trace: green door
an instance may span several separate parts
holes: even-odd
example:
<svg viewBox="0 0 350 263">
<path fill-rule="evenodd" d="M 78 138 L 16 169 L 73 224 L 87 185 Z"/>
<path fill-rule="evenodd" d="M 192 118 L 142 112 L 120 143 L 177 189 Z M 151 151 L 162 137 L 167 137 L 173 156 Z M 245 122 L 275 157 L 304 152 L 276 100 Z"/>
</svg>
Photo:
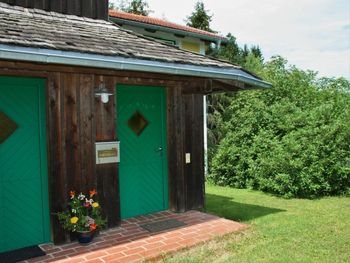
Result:
<svg viewBox="0 0 350 263">
<path fill-rule="evenodd" d="M 165 100 L 165 88 L 157 87 L 131 86 L 125 85 L 118 85 L 116 94 L 117 102 L 117 132 L 120 143 L 120 158 L 119 171 L 121 214 L 121 218 L 127 218 L 135 216 L 142 215 L 164 210 L 168 208 L 168 195 L 166 133 Z"/>
<path fill-rule="evenodd" d="M 32 78 L 0 77 L 0 252 L 17 249 L 50 241 L 49 222 L 48 195 L 46 138 L 45 120 L 45 80 Z"/>
</svg>

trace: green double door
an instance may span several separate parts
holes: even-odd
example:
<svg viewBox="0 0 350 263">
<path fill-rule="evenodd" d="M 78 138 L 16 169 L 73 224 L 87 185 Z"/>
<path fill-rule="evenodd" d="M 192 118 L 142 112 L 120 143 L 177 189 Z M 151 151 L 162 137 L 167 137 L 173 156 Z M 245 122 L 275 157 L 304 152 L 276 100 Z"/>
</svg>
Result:
<svg viewBox="0 0 350 263">
<path fill-rule="evenodd" d="M 0 77 L 0 252 L 8 251 L 20 248 L 43 243 L 50 242 L 48 198 L 46 132 L 45 125 L 46 121 L 45 112 L 45 80 L 41 79 L 28 78 Z"/>
<path fill-rule="evenodd" d="M 120 143 L 120 155 L 119 174 L 120 190 L 121 218 L 127 218 L 142 215 L 164 210 L 168 208 L 168 189 L 167 170 L 166 123 L 165 100 L 165 92 L 164 88 L 158 87 L 132 86 L 128 85 L 117 85 L 116 91 L 117 115 L 117 132 Z"/>
</svg>

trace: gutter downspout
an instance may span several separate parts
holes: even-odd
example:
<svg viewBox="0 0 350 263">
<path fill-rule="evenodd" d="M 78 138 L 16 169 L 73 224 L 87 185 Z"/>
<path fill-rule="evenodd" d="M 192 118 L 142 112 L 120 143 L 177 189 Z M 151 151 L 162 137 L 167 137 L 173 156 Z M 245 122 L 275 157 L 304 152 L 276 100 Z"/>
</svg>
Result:
<svg viewBox="0 0 350 263">
<path fill-rule="evenodd" d="M 220 49 L 221 45 L 221 42 L 223 41 L 219 40 L 216 42 L 216 48 L 219 49 Z"/>
<path fill-rule="evenodd" d="M 207 95 L 204 95 L 203 98 L 203 113 L 204 131 L 204 172 L 205 178 L 208 174 L 208 133 L 207 118 L 208 114 L 207 101 Z"/>
</svg>

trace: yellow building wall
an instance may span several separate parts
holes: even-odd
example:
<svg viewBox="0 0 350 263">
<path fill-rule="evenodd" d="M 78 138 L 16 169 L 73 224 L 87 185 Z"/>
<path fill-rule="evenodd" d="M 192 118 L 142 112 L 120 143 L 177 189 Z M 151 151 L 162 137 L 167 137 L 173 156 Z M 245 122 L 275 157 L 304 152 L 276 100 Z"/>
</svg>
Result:
<svg viewBox="0 0 350 263">
<path fill-rule="evenodd" d="M 181 44 L 181 48 L 185 50 L 190 51 L 197 53 L 200 53 L 200 44 L 198 43 L 190 42 L 186 41 L 182 41 Z"/>
</svg>

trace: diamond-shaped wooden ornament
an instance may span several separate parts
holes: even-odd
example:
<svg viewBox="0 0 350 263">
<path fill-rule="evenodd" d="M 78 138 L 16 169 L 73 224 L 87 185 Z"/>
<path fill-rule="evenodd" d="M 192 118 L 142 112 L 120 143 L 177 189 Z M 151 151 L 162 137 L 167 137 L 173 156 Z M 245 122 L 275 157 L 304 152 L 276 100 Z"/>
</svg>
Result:
<svg viewBox="0 0 350 263">
<path fill-rule="evenodd" d="M 2 144 L 6 139 L 10 137 L 13 132 L 18 128 L 17 124 L 13 121 L 6 115 L 2 112 L 0 112 L 0 144 Z"/>
<path fill-rule="evenodd" d="M 142 114 L 137 111 L 130 117 L 130 118 L 128 121 L 128 125 L 131 130 L 134 131 L 137 136 L 138 136 L 141 134 L 148 124 L 148 122 Z"/>
</svg>

